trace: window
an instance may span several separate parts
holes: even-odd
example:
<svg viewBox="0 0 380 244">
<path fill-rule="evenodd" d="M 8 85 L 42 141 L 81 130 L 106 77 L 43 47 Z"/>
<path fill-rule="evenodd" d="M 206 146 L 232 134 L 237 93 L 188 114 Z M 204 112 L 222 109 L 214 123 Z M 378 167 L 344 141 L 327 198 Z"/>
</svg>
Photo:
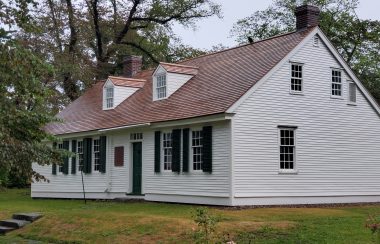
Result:
<svg viewBox="0 0 380 244">
<path fill-rule="evenodd" d="M 58 149 L 63 150 L 63 143 L 58 143 Z M 63 172 L 63 166 L 61 163 L 59 166 L 59 172 Z"/>
<path fill-rule="evenodd" d="M 342 85 L 341 70 L 332 69 L 332 87 L 331 94 L 332 96 L 336 96 L 341 97 L 342 93 Z"/>
<path fill-rule="evenodd" d="M 202 153 L 203 149 L 202 136 L 202 131 L 200 130 L 196 131 L 192 131 L 192 138 L 191 142 L 192 152 L 192 156 L 193 170 L 202 170 Z"/>
<path fill-rule="evenodd" d="M 82 171 L 83 167 L 83 141 L 78 141 L 77 144 L 78 161 L 78 170 L 81 171 Z"/>
<path fill-rule="evenodd" d="M 100 167 L 100 141 L 99 139 L 95 139 L 93 142 L 94 159 L 94 169 L 95 171 L 99 171 Z"/>
<path fill-rule="evenodd" d="M 303 89 L 302 87 L 303 83 L 302 74 L 302 65 L 300 64 L 291 64 L 291 92 L 296 93 L 301 93 Z"/>
<path fill-rule="evenodd" d="M 143 133 L 131 133 L 130 136 L 130 140 L 134 141 L 137 140 L 142 140 L 143 138 Z"/>
<path fill-rule="evenodd" d="M 295 162 L 295 128 L 279 128 L 280 140 L 279 144 L 280 148 L 280 170 L 294 170 Z"/>
<path fill-rule="evenodd" d="M 164 170 L 172 170 L 172 133 L 170 132 L 168 133 L 163 133 L 163 138 L 162 136 L 163 144 L 163 156 Z"/>
<path fill-rule="evenodd" d="M 110 87 L 106 88 L 106 108 L 111 108 L 113 107 L 114 95 L 114 89 L 113 87 Z"/>
<path fill-rule="evenodd" d="M 156 89 L 157 99 L 161 99 L 166 97 L 166 76 L 164 73 L 163 75 L 159 75 L 155 78 L 157 79 L 156 85 Z"/>
<path fill-rule="evenodd" d="M 350 82 L 348 83 L 349 85 L 349 89 L 348 96 L 349 96 L 348 98 L 349 104 L 356 104 L 356 86 L 354 82 Z"/>
<path fill-rule="evenodd" d="M 319 38 L 316 34 L 313 39 L 313 45 L 317 47 L 319 46 Z"/>
</svg>

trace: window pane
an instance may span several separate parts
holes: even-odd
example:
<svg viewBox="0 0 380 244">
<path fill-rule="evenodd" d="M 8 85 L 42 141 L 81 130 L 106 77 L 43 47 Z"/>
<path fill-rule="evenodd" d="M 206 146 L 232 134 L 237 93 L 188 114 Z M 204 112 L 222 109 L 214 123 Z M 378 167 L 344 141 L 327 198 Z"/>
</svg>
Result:
<svg viewBox="0 0 380 244">
<path fill-rule="evenodd" d="M 163 154 L 164 170 L 171 170 L 172 168 L 172 133 L 163 133 L 162 140 L 163 140 L 162 145 L 163 143 Z"/>
<path fill-rule="evenodd" d="M 293 169 L 295 158 L 295 140 L 294 135 L 295 137 L 294 129 L 280 129 L 280 134 L 279 132 L 280 138 L 280 169 Z"/>
<path fill-rule="evenodd" d="M 331 94 L 334 96 L 341 96 L 342 92 L 342 87 L 341 82 L 342 84 L 341 77 L 341 71 L 339 70 L 332 70 L 332 89 Z"/>
<path fill-rule="evenodd" d="M 292 64 L 291 67 L 291 91 L 296 91 L 301 92 L 302 90 L 302 65 Z"/>
<path fill-rule="evenodd" d="M 193 170 L 201 170 L 202 168 L 202 147 L 203 149 L 202 140 L 202 131 L 192 131 L 192 145 L 193 165 Z"/>
</svg>

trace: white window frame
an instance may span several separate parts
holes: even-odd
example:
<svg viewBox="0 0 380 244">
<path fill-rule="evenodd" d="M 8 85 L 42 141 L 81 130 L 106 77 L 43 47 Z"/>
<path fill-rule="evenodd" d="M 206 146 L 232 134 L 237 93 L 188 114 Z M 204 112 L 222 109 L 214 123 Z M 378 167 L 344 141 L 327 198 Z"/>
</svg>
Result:
<svg viewBox="0 0 380 244">
<path fill-rule="evenodd" d="M 63 174 L 63 164 L 59 164 L 61 165 L 58 165 L 58 173 Z M 57 142 L 57 147 L 59 150 L 63 150 L 63 142 L 59 142 L 58 144 Z"/>
<path fill-rule="evenodd" d="M 161 155 L 162 168 L 164 172 L 172 172 L 172 168 L 173 152 L 173 138 L 172 131 L 164 131 L 166 132 L 162 132 L 161 139 L 161 151 L 162 151 Z M 169 141 L 169 144 L 170 145 L 168 145 L 164 142 Z M 170 135 L 170 140 L 166 137 L 169 135 Z"/>
<path fill-rule="evenodd" d="M 84 164 L 84 147 L 83 140 L 78 140 L 77 143 L 77 156 L 78 172 L 81 172 L 83 170 Z M 82 163 L 82 170 L 81 167 L 81 161 Z M 79 150 L 80 149 L 82 150 Z"/>
<path fill-rule="evenodd" d="M 347 82 L 347 91 L 348 89 L 347 96 L 347 104 L 352 105 L 356 105 L 357 103 L 357 87 L 355 83 L 356 82 L 354 82 L 350 80 L 348 81 Z M 354 89 L 355 93 L 355 101 L 351 101 L 351 85 L 353 85 L 355 90 Z"/>
<path fill-rule="evenodd" d="M 166 73 L 160 73 L 155 76 L 155 96 L 156 100 L 161 100 L 167 98 L 167 77 Z M 164 94 L 164 96 L 160 96 L 161 93 Z M 164 91 L 162 92 L 161 92 L 161 88 Z"/>
<path fill-rule="evenodd" d="M 290 81 L 289 88 L 290 94 L 301 95 L 303 94 L 304 90 L 304 64 L 302 63 L 294 62 L 290 62 Z M 292 89 L 293 79 L 300 80 L 301 82 L 301 91 L 294 90 Z M 301 72 L 300 70 L 301 76 L 302 77 L 299 77 L 293 76 L 293 66 L 297 66 L 301 67 Z M 298 72 L 297 70 L 296 72 Z"/>
<path fill-rule="evenodd" d="M 114 103 L 115 105 L 114 100 L 114 87 L 112 86 L 107 86 L 109 87 L 105 87 L 105 107 L 106 109 L 110 109 L 114 108 Z"/>
<path fill-rule="evenodd" d="M 331 98 L 343 99 L 343 90 L 344 92 L 343 85 L 343 73 L 342 69 L 338 68 L 332 68 L 330 71 L 330 92 Z M 335 85 L 340 85 L 340 95 L 337 95 L 333 94 L 333 86 Z M 333 75 L 333 72 L 339 72 L 340 74 L 340 82 L 338 82 L 334 81 L 334 77 L 339 77 Z"/>
<path fill-rule="evenodd" d="M 93 168 L 94 172 L 100 172 L 100 138 L 94 138 L 92 144 L 92 160 Z"/>
<path fill-rule="evenodd" d="M 297 166 L 297 127 L 295 126 L 278 126 L 278 164 L 279 174 L 296 174 L 298 173 Z M 293 149 L 293 167 L 291 168 L 282 168 L 281 165 L 282 162 L 281 157 L 282 154 L 281 149 L 283 147 L 292 147 Z M 293 133 L 293 145 L 282 145 L 282 141 L 281 132 L 282 130 L 287 131 L 292 131 Z"/>
<path fill-rule="evenodd" d="M 189 135 L 190 141 L 189 143 L 190 147 L 190 158 L 189 163 L 190 161 L 191 165 L 189 165 L 190 169 L 190 171 L 195 172 L 204 172 L 202 171 L 202 167 L 203 161 L 202 163 L 203 148 L 203 144 L 202 139 L 203 141 L 202 129 L 195 128 L 191 130 L 190 131 L 190 137 Z M 200 133 L 200 139 L 199 137 L 200 143 L 199 145 L 194 145 L 193 142 L 194 137 L 193 137 L 195 132 L 198 133 Z M 194 150 L 198 150 L 195 148 L 200 148 L 199 151 L 199 153 L 197 153 L 199 156 L 199 163 L 197 160 L 195 163 L 194 158 Z M 200 166 L 195 169 L 194 168 L 195 164 L 199 165 Z"/>
</svg>

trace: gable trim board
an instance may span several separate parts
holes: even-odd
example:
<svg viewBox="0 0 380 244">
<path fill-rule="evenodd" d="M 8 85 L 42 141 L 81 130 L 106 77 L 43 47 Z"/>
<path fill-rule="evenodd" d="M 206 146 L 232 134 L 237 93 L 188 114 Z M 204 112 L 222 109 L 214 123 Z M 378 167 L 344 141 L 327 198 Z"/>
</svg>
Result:
<svg viewBox="0 0 380 244">
<path fill-rule="evenodd" d="M 325 43 L 329 50 L 334 56 L 337 61 L 342 65 L 344 69 L 355 83 L 360 90 L 365 96 L 379 116 L 380 116 L 380 108 L 379 106 L 373 97 L 362 84 L 355 74 L 354 74 L 352 70 L 343 59 L 336 49 L 328 39 L 321 29 L 319 27 L 315 27 L 313 31 L 308 34 L 293 50 L 289 53 L 273 68 L 263 78 L 257 82 L 238 100 L 228 109 L 227 109 L 226 113 L 234 113 L 239 106 L 249 97 L 264 83 L 276 72 L 287 62 L 292 62 L 294 61 L 289 59 L 296 54 L 299 50 L 317 34 L 321 37 L 323 42 Z"/>
</svg>

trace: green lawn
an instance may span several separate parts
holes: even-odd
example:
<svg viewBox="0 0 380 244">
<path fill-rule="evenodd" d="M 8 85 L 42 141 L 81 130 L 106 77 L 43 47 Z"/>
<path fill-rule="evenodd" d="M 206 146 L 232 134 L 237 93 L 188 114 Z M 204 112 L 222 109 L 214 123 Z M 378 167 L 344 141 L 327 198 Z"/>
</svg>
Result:
<svg viewBox="0 0 380 244">
<path fill-rule="evenodd" d="M 86 206 L 81 200 L 31 200 L 28 190 L 9 190 L 0 192 L 0 219 L 10 218 L 13 212 L 42 212 L 45 216 L 29 226 L 0 237 L 0 243 L 40 243 L 32 241 L 39 241 L 43 243 L 193 243 L 192 234 L 196 226 L 192 218 L 196 206 L 188 205 L 157 203 L 123 203 L 96 201 L 89 201 Z M 221 221 L 217 226 L 218 235 L 220 240 L 231 239 L 238 243 L 374 243 L 375 238 L 365 226 L 365 222 L 369 214 L 375 215 L 380 214 L 380 205 L 374 206 L 328 208 L 268 208 L 237 210 L 233 209 L 209 208 L 212 213 L 221 217 Z"/>
</svg>

